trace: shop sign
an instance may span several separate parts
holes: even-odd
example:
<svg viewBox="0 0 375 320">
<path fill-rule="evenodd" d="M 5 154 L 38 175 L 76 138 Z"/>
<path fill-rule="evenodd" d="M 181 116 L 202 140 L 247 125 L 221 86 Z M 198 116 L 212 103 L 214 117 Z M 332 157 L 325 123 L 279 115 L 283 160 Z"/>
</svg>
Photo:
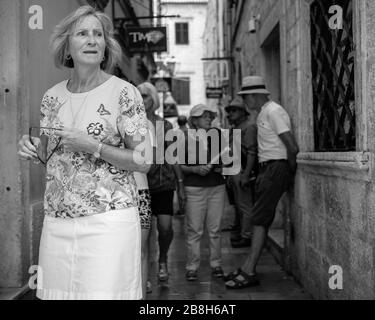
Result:
<svg viewBox="0 0 375 320">
<path fill-rule="evenodd" d="M 222 87 L 207 87 L 206 90 L 206 98 L 211 99 L 221 99 L 223 96 L 223 91 Z"/>
<path fill-rule="evenodd" d="M 167 34 L 166 27 L 126 27 L 129 35 L 129 51 L 133 53 L 154 52 L 163 52 L 167 51 Z"/>
</svg>

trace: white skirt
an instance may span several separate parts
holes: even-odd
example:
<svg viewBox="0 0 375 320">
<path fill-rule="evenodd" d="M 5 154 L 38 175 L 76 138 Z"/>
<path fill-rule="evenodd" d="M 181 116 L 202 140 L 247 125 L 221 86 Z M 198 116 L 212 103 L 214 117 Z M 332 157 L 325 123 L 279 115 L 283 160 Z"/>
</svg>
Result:
<svg viewBox="0 0 375 320">
<path fill-rule="evenodd" d="M 44 300 L 90 300 L 94 299 L 119 300 L 136 300 L 142 298 L 141 269 L 141 232 L 138 212 L 135 207 L 123 210 L 112 211 L 91 216 L 71 219 L 54 218 L 46 216 L 44 220 L 40 245 L 39 260 L 37 297 Z"/>
</svg>

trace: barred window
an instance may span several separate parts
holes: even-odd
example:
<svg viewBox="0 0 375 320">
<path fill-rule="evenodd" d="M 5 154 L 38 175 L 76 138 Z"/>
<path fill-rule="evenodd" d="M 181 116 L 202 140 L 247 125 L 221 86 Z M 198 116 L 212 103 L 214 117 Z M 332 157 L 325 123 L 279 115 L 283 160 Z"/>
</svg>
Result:
<svg viewBox="0 0 375 320">
<path fill-rule="evenodd" d="M 312 63 L 313 106 L 315 151 L 354 151 L 356 147 L 355 97 L 354 86 L 354 59 L 355 53 L 353 35 L 353 0 L 314 0 L 311 5 L 311 41 Z M 333 14 L 329 13 L 330 7 L 337 4 L 343 11 L 342 29 L 331 29 Z"/>
</svg>

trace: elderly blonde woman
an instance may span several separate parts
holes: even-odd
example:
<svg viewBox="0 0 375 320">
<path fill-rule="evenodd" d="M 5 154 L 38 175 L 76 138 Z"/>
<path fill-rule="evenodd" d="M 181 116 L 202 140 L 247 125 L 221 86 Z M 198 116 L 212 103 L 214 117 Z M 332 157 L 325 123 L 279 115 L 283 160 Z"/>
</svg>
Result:
<svg viewBox="0 0 375 320">
<path fill-rule="evenodd" d="M 186 279 L 191 282 L 198 279 L 198 270 L 200 266 L 200 252 L 201 240 L 206 226 L 209 239 L 210 261 L 211 271 L 213 276 L 219 278 L 223 277 L 223 271 L 221 267 L 221 224 L 224 206 L 225 185 L 225 181 L 220 172 L 220 167 L 210 163 L 217 155 L 211 153 L 211 150 L 220 150 L 221 142 L 221 135 L 220 130 L 212 127 L 212 122 L 216 116 L 216 111 L 209 107 L 202 104 L 193 107 L 190 112 L 189 123 L 190 128 L 192 129 L 216 133 L 218 140 L 200 138 L 200 134 L 194 136 L 189 128 L 187 136 L 185 164 L 181 166 L 185 176 L 184 181 L 186 197 L 186 207 L 185 211 L 186 221 L 186 238 L 188 253 L 186 268 Z M 193 143 L 197 144 L 195 156 L 191 164 L 192 152 L 188 149 Z M 201 163 L 199 157 L 201 151 L 206 152 L 207 157 L 207 161 Z M 213 147 L 212 143 L 219 144 Z M 188 140 L 193 138 L 193 142 Z"/>
<path fill-rule="evenodd" d="M 158 280 L 164 282 L 169 279 L 168 262 L 168 253 L 173 237 L 172 219 L 173 215 L 173 199 L 174 191 L 177 185 L 178 194 L 182 208 L 184 205 L 185 197 L 183 181 L 183 174 L 178 164 L 170 164 L 165 161 L 162 164 L 155 161 L 152 165 L 147 175 L 148 179 L 149 188 L 151 196 L 151 209 L 152 213 L 157 219 L 158 238 L 159 250 L 159 263 Z M 154 159 L 157 160 L 156 155 L 161 153 L 156 151 L 162 149 L 166 151 L 171 142 L 164 141 L 158 141 L 157 137 L 173 129 L 172 125 L 167 121 L 155 114 L 155 112 L 159 107 L 159 97 L 156 89 L 150 82 L 145 82 L 137 86 L 143 98 L 148 120 L 149 120 L 156 133 L 153 140 Z M 159 127 L 157 124 L 158 122 L 164 126 L 164 132 L 157 132 Z"/>
<path fill-rule="evenodd" d="M 133 171 L 147 173 L 149 166 L 140 147 L 141 143 L 146 152 L 150 145 L 147 136 L 148 124 L 141 95 L 134 86 L 108 73 L 121 56 L 121 49 L 113 37 L 113 27 L 110 18 L 89 6 L 83 6 L 62 20 L 57 26 L 51 40 L 55 63 L 59 67 L 66 67 L 72 70 L 70 78 L 57 84 L 45 93 L 41 106 L 41 130 L 49 139 L 47 154 L 51 155 L 46 163 L 46 188 L 44 202 L 45 215 L 40 245 L 38 284 L 37 297 L 41 299 L 142 299 L 141 279 L 141 242 L 140 221 L 137 208 L 137 191 Z M 19 155 L 23 158 L 32 159 L 39 157 L 40 139 L 24 135 L 20 141 Z"/>
</svg>

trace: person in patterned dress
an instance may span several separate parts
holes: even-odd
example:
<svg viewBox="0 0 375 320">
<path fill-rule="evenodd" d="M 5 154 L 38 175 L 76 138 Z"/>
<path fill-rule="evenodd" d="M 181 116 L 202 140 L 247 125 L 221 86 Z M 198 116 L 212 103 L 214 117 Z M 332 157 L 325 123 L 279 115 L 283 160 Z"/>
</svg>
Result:
<svg viewBox="0 0 375 320">
<path fill-rule="evenodd" d="M 45 215 L 40 244 L 37 298 L 43 299 L 142 299 L 141 272 L 141 234 L 136 183 L 133 172 L 147 173 L 149 169 L 150 142 L 148 136 L 148 124 L 142 97 L 133 85 L 114 76 L 109 73 L 121 57 L 121 48 L 113 37 L 113 26 L 110 18 L 90 6 L 82 6 L 62 20 L 56 27 L 51 39 L 51 46 L 56 66 L 72 69 L 70 78 L 55 85 L 44 94 L 41 106 L 41 133 L 48 138 L 48 146 L 43 145 L 42 140 L 25 134 L 19 142 L 19 156 L 25 159 L 38 159 L 42 148 L 50 155 L 46 164 L 46 187 L 44 199 L 44 209 Z"/>
</svg>

